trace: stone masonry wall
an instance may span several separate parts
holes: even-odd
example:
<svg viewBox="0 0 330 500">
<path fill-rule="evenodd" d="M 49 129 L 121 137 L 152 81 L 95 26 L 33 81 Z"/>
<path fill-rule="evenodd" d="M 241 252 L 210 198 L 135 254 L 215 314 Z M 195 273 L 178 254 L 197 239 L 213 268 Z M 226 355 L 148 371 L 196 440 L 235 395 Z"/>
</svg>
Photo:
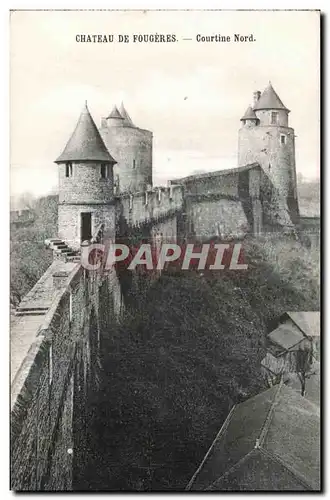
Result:
<svg viewBox="0 0 330 500">
<path fill-rule="evenodd" d="M 243 127 L 239 130 L 238 165 L 243 166 L 255 162 L 259 163 L 281 195 L 286 199 L 290 197 L 297 199 L 295 168 L 295 156 L 294 131 L 292 128 L 280 126 L 257 126 L 248 128 Z M 281 144 L 281 135 L 285 135 L 286 144 Z"/>
<path fill-rule="evenodd" d="M 224 173 L 220 171 L 221 172 L 211 172 L 207 174 L 203 174 L 189 177 L 179 180 L 185 185 L 185 194 L 192 196 L 209 196 L 213 194 L 218 195 L 222 194 L 226 196 L 237 198 L 239 193 L 238 190 L 239 172 L 224 175 Z"/>
<path fill-rule="evenodd" d="M 226 239 L 242 237 L 249 232 L 258 233 L 262 230 L 263 217 L 260 200 L 261 180 L 261 168 L 255 164 L 246 167 L 223 171 L 212 172 L 207 174 L 201 174 L 173 181 L 182 183 L 184 187 L 186 231 L 188 237 L 201 241 L 216 236 Z"/>
<path fill-rule="evenodd" d="M 158 218 L 166 217 L 172 213 L 182 210 L 183 204 L 183 191 L 182 186 L 176 185 L 167 188 L 163 187 L 157 188 L 150 190 L 129 195 L 123 195 L 118 199 L 117 210 L 117 217 L 123 217 L 129 226 L 133 226 L 150 222 L 157 223 Z"/>
<path fill-rule="evenodd" d="M 100 129 L 101 135 L 109 151 L 117 163 L 114 167 L 114 178 L 119 190 L 117 193 L 121 192 L 136 192 L 144 190 L 149 186 L 152 186 L 152 132 L 135 127 L 113 127 L 105 126 Z"/>
<path fill-rule="evenodd" d="M 248 233 L 257 235 L 265 231 L 275 231 L 292 228 L 291 216 L 287 204 L 274 185 L 271 177 L 267 175 L 257 162 L 248 165 L 225 171 L 210 172 L 172 181 L 174 183 L 181 183 L 184 187 L 186 235 L 201 240 L 217 236 L 222 238 L 241 237 Z"/>
<path fill-rule="evenodd" d="M 157 242 L 177 242 L 178 237 L 177 230 L 178 232 L 177 222 L 177 218 L 174 216 L 173 218 L 169 218 L 162 222 L 157 223 L 152 226 L 151 233 L 151 239 L 154 244 L 157 244 Z"/>
<path fill-rule="evenodd" d="M 194 236 L 198 241 L 202 241 L 211 237 L 217 236 L 226 239 L 237 237 L 243 237 L 248 231 L 249 225 L 243 208 L 241 203 L 237 201 L 226 199 L 220 199 L 213 201 L 200 201 L 197 203 L 191 203 L 187 211 L 188 219 L 192 222 L 189 231 L 189 235 Z"/>
<path fill-rule="evenodd" d="M 72 167 L 73 171 L 71 177 L 65 177 L 66 164 L 58 164 L 59 176 L 59 203 L 72 203 L 76 204 L 101 203 L 110 203 L 113 199 L 113 168 L 109 164 L 109 175 L 106 179 L 101 177 L 101 162 L 83 162 L 85 163 L 72 162 Z"/>
<path fill-rule="evenodd" d="M 81 242 L 81 218 L 80 214 L 83 212 L 90 212 L 91 214 L 92 234 L 94 234 L 101 223 L 105 223 L 105 232 L 111 236 L 109 237 L 114 237 L 115 231 L 115 208 L 114 204 L 102 205 L 93 204 L 87 205 L 71 205 L 59 204 L 58 209 L 58 236 L 66 242 L 72 249 L 79 249 Z"/>
<path fill-rule="evenodd" d="M 54 295 L 52 303 L 46 315 L 42 317 L 34 339 L 12 383 L 11 442 L 11 488 L 17 491 L 54 490 L 71 490 L 74 486 L 75 478 L 83 457 L 84 412 L 89 388 L 97 384 L 98 354 L 100 346 L 100 327 L 113 323 L 121 312 L 121 302 L 120 289 L 115 271 L 109 271 L 103 276 L 99 273 L 86 271 L 78 263 L 69 276 L 61 278 L 61 283 L 54 277 Z M 108 290 L 107 301 L 101 300 L 100 293 Z"/>
</svg>

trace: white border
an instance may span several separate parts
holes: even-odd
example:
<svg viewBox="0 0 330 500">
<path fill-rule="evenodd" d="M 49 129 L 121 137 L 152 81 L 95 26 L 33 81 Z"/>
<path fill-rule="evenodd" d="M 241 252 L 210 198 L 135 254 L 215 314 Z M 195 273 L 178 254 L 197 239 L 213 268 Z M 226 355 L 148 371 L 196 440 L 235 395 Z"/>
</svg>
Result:
<svg viewBox="0 0 330 500">
<path fill-rule="evenodd" d="M 21 1 L 2 1 L 0 9 L 1 15 L 1 33 L 2 41 L 1 45 L 2 73 L 1 83 L 2 87 L 2 101 L 1 144 L 2 160 L 0 168 L 2 178 L 0 199 L 2 219 L 1 252 L 2 271 L 1 284 L 1 319 L 6 322 L 1 331 L 1 378 L 3 392 L 2 396 L 4 404 L 1 413 L 1 431 L 2 437 L 0 469 L 1 473 L 1 499 L 10 498 L 12 494 L 9 490 L 9 410 L 7 406 L 9 382 L 8 362 L 9 342 L 9 303 L 8 299 L 9 283 L 8 261 L 9 247 L 9 140 L 9 10 L 30 9 L 60 10 L 65 9 L 108 9 L 161 10 L 200 9 L 247 10 L 258 9 L 263 10 L 306 9 L 311 10 L 320 9 L 325 15 L 329 13 L 329 0 L 308 1 L 282 0 L 273 1 L 257 0 L 250 1 L 242 0 L 224 0 L 220 1 L 212 0 L 195 1 L 173 0 L 146 0 L 142 1 L 126 0 L 99 0 L 95 2 L 80 0 L 43 0 Z M 325 32 L 323 40 L 325 56 L 323 72 L 329 87 L 328 69 L 329 65 L 329 38 Z M 329 183 L 330 174 L 325 175 L 328 167 L 324 150 L 323 157 L 323 179 L 326 183 L 326 192 L 330 194 Z M 323 230 L 329 230 L 330 220 L 328 213 L 327 195 L 324 201 L 325 226 Z M 324 453 L 325 466 L 324 471 L 324 486 L 327 487 L 328 464 Z M 324 111 L 324 123 L 328 122 L 329 114 L 329 101 Z M 329 133 L 327 128 L 323 137 L 324 149 L 329 138 Z M 325 428 L 328 405 L 326 401 L 323 415 Z M 328 340 L 325 359 L 329 359 L 330 342 Z M 327 388 L 324 392 L 325 400 L 329 400 Z M 322 381 L 328 388 L 328 376 Z M 280 497 L 284 498 L 294 496 L 288 494 Z M 323 336 L 329 332 L 324 327 Z M 323 82 L 323 94 L 327 88 Z M 323 95 L 323 106 L 327 103 Z M 327 301 L 326 288 L 323 293 Z M 306 34 L 306 45 L 308 42 L 308 34 Z M 306 68 L 306 77 L 308 77 L 308 68 Z M 230 496 L 239 497 L 238 493 Z M 113 498 L 121 496 L 112 494 Z M 180 495 L 172 494 L 172 498 Z M 29 494 L 30 498 L 37 495 Z M 327 303 L 324 310 L 328 310 Z M 329 24 L 327 18 L 325 24 Z"/>
</svg>

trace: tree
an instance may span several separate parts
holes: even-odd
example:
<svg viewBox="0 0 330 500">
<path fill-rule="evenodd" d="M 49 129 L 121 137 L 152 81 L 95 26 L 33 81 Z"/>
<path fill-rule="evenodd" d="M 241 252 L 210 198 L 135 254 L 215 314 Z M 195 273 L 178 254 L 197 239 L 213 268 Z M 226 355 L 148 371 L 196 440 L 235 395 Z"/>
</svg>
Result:
<svg viewBox="0 0 330 500">
<path fill-rule="evenodd" d="M 311 349 L 307 349 L 299 348 L 296 353 L 296 370 L 299 380 L 301 384 L 301 395 L 303 396 L 305 395 L 305 391 L 306 379 L 310 373 L 311 369 L 313 356 Z"/>
</svg>

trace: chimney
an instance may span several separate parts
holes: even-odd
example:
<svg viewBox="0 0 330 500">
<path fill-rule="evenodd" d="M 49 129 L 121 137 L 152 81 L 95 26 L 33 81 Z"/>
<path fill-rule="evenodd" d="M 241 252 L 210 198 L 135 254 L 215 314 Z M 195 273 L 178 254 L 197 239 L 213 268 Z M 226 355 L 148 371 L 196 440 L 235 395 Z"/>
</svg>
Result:
<svg viewBox="0 0 330 500">
<path fill-rule="evenodd" d="M 107 128 L 107 119 L 103 117 L 101 119 L 101 128 Z"/>
<path fill-rule="evenodd" d="M 252 104 L 252 108 L 254 108 L 256 105 L 259 99 L 260 99 L 261 93 L 260 91 L 257 91 L 253 92 Z"/>
</svg>

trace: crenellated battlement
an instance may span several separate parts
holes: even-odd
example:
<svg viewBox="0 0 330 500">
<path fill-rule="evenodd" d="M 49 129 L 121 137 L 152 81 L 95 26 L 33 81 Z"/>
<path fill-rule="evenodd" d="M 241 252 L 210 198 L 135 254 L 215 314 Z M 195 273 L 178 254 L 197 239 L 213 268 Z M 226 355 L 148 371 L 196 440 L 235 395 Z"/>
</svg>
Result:
<svg viewBox="0 0 330 500">
<path fill-rule="evenodd" d="M 172 216 L 183 208 L 184 197 L 183 186 L 171 184 L 167 187 L 158 187 L 135 193 L 131 193 L 123 194 L 117 198 L 118 204 L 117 213 L 118 217 L 124 217 L 128 225 L 132 227 L 152 223 L 164 218 Z"/>
</svg>

